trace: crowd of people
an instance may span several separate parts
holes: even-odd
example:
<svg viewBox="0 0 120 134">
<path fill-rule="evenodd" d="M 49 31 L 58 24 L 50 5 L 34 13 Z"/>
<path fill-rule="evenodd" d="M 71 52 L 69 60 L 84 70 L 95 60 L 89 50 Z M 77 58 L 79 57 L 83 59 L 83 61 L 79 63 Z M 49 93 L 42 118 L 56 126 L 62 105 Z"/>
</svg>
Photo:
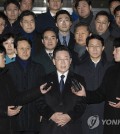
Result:
<svg viewBox="0 0 120 134">
<path fill-rule="evenodd" d="M 120 123 L 120 86 L 119 82 L 120 76 L 119 72 L 120 68 L 120 0 L 109 0 L 108 12 L 100 9 L 95 15 L 92 10 L 92 0 L 74 0 L 72 5 L 73 7 L 73 12 L 71 15 L 67 10 L 63 10 L 63 0 L 47 0 L 47 10 L 45 13 L 35 14 L 32 10 L 34 4 L 34 0 L 6 0 L 4 3 L 4 10 L 0 12 L 0 91 L 1 89 L 0 98 L 0 133 L 7 134 L 108 134 L 119 134 L 120 130 L 120 124 L 115 125 L 111 124 L 103 124 L 103 120 L 116 120 Z M 73 78 L 76 82 L 76 86 L 79 82 L 82 88 L 77 91 L 73 85 Z M 97 122 L 99 118 L 99 126 L 93 127 Z M 91 117 L 93 117 L 88 124 L 88 122 Z"/>
</svg>

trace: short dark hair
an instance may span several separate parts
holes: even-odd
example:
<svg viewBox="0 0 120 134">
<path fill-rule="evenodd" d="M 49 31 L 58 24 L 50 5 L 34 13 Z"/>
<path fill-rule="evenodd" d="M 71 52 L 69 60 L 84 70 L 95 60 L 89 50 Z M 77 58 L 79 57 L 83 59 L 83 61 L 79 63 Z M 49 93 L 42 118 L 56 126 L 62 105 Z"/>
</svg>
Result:
<svg viewBox="0 0 120 134">
<path fill-rule="evenodd" d="M 18 49 L 17 48 L 19 40 L 20 41 L 27 41 L 30 45 L 31 49 L 32 47 L 32 42 L 28 39 L 22 36 L 18 35 L 15 39 L 14 44 L 14 48 Z"/>
<path fill-rule="evenodd" d="M 89 26 L 85 23 L 77 23 L 74 28 L 74 33 L 75 33 L 78 27 L 86 27 L 87 30 L 90 34 L 91 32 Z"/>
<path fill-rule="evenodd" d="M 7 6 L 12 3 L 13 4 L 17 6 L 19 10 L 20 8 L 20 6 L 18 1 L 16 0 L 7 0 L 6 2 L 5 0 L 4 6 L 4 10 L 6 10 Z"/>
<path fill-rule="evenodd" d="M 113 45 L 115 48 L 120 47 L 120 37 L 116 38 L 113 40 Z"/>
<path fill-rule="evenodd" d="M 15 39 L 15 35 L 12 33 L 7 33 L 3 35 L 1 39 L 1 43 L 2 43 L 6 41 L 10 38 L 11 38 L 11 37 Z"/>
<path fill-rule="evenodd" d="M 109 0 L 108 4 L 109 4 L 110 7 L 111 3 L 116 1 L 120 2 L 120 0 Z"/>
<path fill-rule="evenodd" d="M 36 19 L 36 15 L 31 11 L 30 10 L 27 10 L 23 11 L 19 17 L 19 20 L 22 21 L 24 16 L 29 16 L 29 15 L 33 16 L 34 20 Z"/>
<path fill-rule="evenodd" d="M 70 14 L 67 10 L 60 10 L 56 13 L 55 20 L 57 23 L 57 19 L 59 15 L 64 14 L 68 15 L 68 17 L 69 17 L 71 22 L 72 22 L 72 18 Z"/>
<path fill-rule="evenodd" d="M 49 4 L 49 2 L 51 0 L 47 0 Z M 61 3 L 63 3 L 63 0 L 61 0 Z"/>
<path fill-rule="evenodd" d="M 116 12 L 119 11 L 120 11 L 120 5 L 118 6 L 114 9 L 114 15 L 116 15 Z"/>
<path fill-rule="evenodd" d="M 70 59 L 72 56 L 70 51 L 66 46 L 62 45 L 60 45 L 56 47 L 53 52 L 53 57 L 55 60 L 56 54 L 57 52 L 61 51 L 65 51 L 69 53 Z"/>
<path fill-rule="evenodd" d="M 82 1 L 86 1 L 90 7 L 91 3 L 92 4 L 91 0 L 76 0 L 75 4 L 75 8 L 77 8 L 79 6 L 79 2 Z"/>
<path fill-rule="evenodd" d="M 58 35 L 54 29 L 50 27 L 47 27 L 42 33 L 41 37 L 43 40 L 45 32 L 49 31 L 53 31 L 51 32 L 55 33 L 56 38 L 58 39 Z"/>
<path fill-rule="evenodd" d="M 110 22 L 110 16 L 108 12 L 106 11 L 100 11 L 96 14 L 95 19 L 96 21 L 97 17 L 103 15 L 101 16 L 106 16 L 108 18 L 108 22 Z"/>
<path fill-rule="evenodd" d="M 5 21 L 5 25 L 6 24 L 8 20 L 7 21 L 7 16 L 2 12 L 0 10 L 0 18 L 1 18 Z"/>
<path fill-rule="evenodd" d="M 6 50 L 4 46 L 0 43 L 0 51 L 1 55 L 2 53 L 6 54 Z"/>
<path fill-rule="evenodd" d="M 100 41 L 101 41 L 103 47 L 104 45 L 104 39 L 100 36 L 96 34 L 92 34 L 92 35 L 87 37 L 86 42 L 86 46 L 88 46 L 90 40 L 95 39 L 99 40 Z"/>
<path fill-rule="evenodd" d="M 23 0 L 19 0 L 20 4 L 22 1 Z M 32 0 L 32 3 L 34 3 L 34 0 Z"/>
</svg>

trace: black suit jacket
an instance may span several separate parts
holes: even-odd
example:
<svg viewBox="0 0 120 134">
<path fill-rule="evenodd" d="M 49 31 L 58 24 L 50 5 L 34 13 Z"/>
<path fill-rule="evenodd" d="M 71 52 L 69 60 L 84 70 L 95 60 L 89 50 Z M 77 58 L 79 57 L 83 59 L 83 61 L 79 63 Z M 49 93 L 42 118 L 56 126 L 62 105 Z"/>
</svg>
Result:
<svg viewBox="0 0 120 134">
<path fill-rule="evenodd" d="M 68 43 L 68 47 L 72 52 L 74 49 L 75 43 L 74 34 L 70 32 L 70 39 Z M 62 42 L 61 44 L 59 37 L 58 39 L 58 44 L 62 45 Z"/>
<path fill-rule="evenodd" d="M 79 131 L 80 125 L 80 121 L 79 123 L 77 122 L 85 111 L 85 104 L 82 97 L 78 100 L 79 97 L 78 97 L 72 93 L 71 88 L 71 78 L 74 78 L 80 81 L 82 85 L 86 86 L 85 85 L 83 77 L 80 76 L 71 72 L 69 72 L 65 83 L 65 87 L 62 93 L 60 93 L 58 78 L 57 74 L 58 73 L 54 72 L 48 75 L 47 74 L 46 81 L 49 82 L 53 82 L 52 89 L 44 96 L 39 99 L 41 100 L 38 100 L 37 105 L 39 111 L 42 115 L 43 116 L 41 124 L 41 134 L 49 134 L 47 133 L 54 134 L 64 134 L 62 133 L 69 134 L 75 134 L 80 133 L 80 129 Z M 67 114 L 71 117 L 71 121 L 68 123 L 63 127 L 58 126 L 58 125 L 51 120 L 48 119 L 56 112 L 62 112 Z M 45 104 L 46 101 L 47 107 Z M 78 106 L 78 102 L 80 102 L 79 104 Z"/>
<path fill-rule="evenodd" d="M 42 48 L 38 54 L 34 56 L 33 55 L 33 60 L 37 63 L 41 63 L 39 64 L 43 65 L 44 69 L 45 69 L 45 73 L 48 74 L 56 70 L 56 69 L 52 61 L 48 55 L 45 50 L 45 48 Z"/>
<path fill-rule="evenodd" d="M 49 10 L 45 13 L 39 14 L 36 19 L 36 28 L 37 32 L 42 33 L 45 29 L 49 27 L 50 29 L 50 27 L 56 30 L 57 32 L 57 26 L 56 28 L 55 20 L 51 15 Z"/>
</svg>

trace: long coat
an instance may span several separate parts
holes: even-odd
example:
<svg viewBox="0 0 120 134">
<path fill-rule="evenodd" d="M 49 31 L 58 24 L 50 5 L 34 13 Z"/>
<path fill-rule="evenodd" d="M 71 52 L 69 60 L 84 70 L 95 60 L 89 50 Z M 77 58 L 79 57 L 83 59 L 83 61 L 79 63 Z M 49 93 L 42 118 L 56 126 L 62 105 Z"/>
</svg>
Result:
<svg viewBox="0 0 120 134">
<path fill-rule="evenodd" d="M 77 105 L 78 97 L 73 94 L 71 90 L 71 80 L 70 80 L 72 77 L 78 80 L 84 85 L 85 85 L 83 77 L 80 76 L 71 72 L 69 72 L 65 85 L 64 89 L 62 93 L 60 93 L 59 85 L 57 73 L 55 72 L 54 72 L 46 76 L 46 81 L 53 82 L 52 88 L 46 95 L 45 93 L 45 98 L 39 98 L 41 99 L 37 102 L 37 106 L 39 111 L 42 115 L 43 117 L 41 123 L 41 127 L 40 134 L 49 134 L 47 133 L 54 134 L 75 134 L 73 133 L 78 134 L 81 132 L 80 122 L 81 124 L 80 118 L 84 112 L 85 110 L 85 104 L 82 98 L 82 96 L 80 100 L 79 99 L 80 105 Z M 51 120 L 48 119 L 56 112 L 62 112 L 67 114 L 71 117 L 71 121 L 68 123 L 63 127 L 58 126 L 58 125 Z M 45 99 L 47 106 L 45 105 L 44 100 Z"/>
<path fill-rule="evenodd" d="M 45 74 L 44 69 L 42 66 L 42 65 L 36 63 L 30 60 L 25 70 L 23 68 L 18 60 L 15 61 L 15 62 L 8 64 L 9 71 L 12 78 L 15 84 L 17 91 L 21 92 L 25 91 L 29 91 L 31 88 L 33 89 L 40 86 L 43 81 L 42 81 Z M 32 102 L 28 104 L 24 105 L 19 115 L 17 116 L 16 116 L 18 124 L 19 123 L 17 128 L 16 129 L 16 130 L 23 131 L 23 130 L 30 131 L 38 131 L 39 129 L 40 121 L 39 123 L 40 116 L 36 109 L 35 102 L 35 101 Z"/>
<path fill-rule="evenodd" d="M 32 101 L 33 100 L 39 97 L 40 97 L 40 91 L 38 90 L 34 90 L 26 91 L 22 93 L 17 92 L 17 91 L 12 80 L 11 76 L 9 74 L 9 70 L 6 68 L 5 67 L 2 71 L 0 68 L 0 133 L 3 134 L 13 134 L 13 127 L 14 129 L 17 125 L 15 121 L 15 116 L 13 117 L 9 117 L 7 114 L 7 108 L 8 106 L 17 105 L 15 106 L 19 105 L 22 105 Z"/>
<path fill-rule="evenodd" d="M 90 58 L 88 58 L 85 62 L 76 67 L 75 72 L 84 77 L 86 84 L 86 90 L 91 91 L 93 91 L 97 89 L 100 85 L 102 81 L 103 77 L 105 73 L 105 72 L 110 65 L 106 60 L 105 58 L 102 58 L 99 62 L 95 68 L 95 66 L 93 62 L 92 62 Z M 99 104 L 92 104 L 87 106 L 86 109 L 85 113 L 83 114 L 82 121 L 82 128 L 83 134 L 102 134 L 103 132 L 103 127 L 102 123 L 98 124 L 100 125 L 93 129 L 91 129 L 88 123 L 88 119 L 93 116 L 98 117 L 99 117 L 100 123 L 103 118 L 104 104 L 103 102 Z"/>
<path fill-rule="evenodd" d="M 92 92 L 87 92 L 87 99 L 89 103 L 98 103 L 105 100 L 104 113 L 104 122 L 103 120 L 104 126 L 104 134 L 119 134 L 120 132 L 120 126 L 119 122 L 120 118 L 120 109 L 118 108 L 111 107 L 108 102 L 109 101 L 115 102 L 117 103 L 116 97 L 119 97 L 120 99 L 120 63 L 116 63 L 116 64 L 112 66 L 107 70 L 103 79 L 103 81 L 101 85 L 96 91 Z"/>
</svg>

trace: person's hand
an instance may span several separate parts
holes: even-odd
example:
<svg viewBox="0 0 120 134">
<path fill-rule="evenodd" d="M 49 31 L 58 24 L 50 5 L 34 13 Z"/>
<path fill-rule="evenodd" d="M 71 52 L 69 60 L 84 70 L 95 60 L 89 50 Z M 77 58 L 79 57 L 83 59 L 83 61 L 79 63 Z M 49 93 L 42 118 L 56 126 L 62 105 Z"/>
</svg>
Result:
<svg viewBox="0 0 120 134">
<path fill-rule="evenodd" d="M 16 106 L 18 107 L 12 106 L 8 106 L 7 113 L 8 116 L 12 116 L 16 115 L 21 111 L 19 110 L 23 107 L 21 106 Z"/>
<path fill-rule="evenodd" d="M 86 96 L 85 88 L 81 85 L 81 90 L 80 90 L 76 92 L 74 88 L 72 86 L 71 89 L 72 91 L 75 95 L 80 96 Z"/>
<path fill-rule="evenodd" d="M 115 103 L 114 103 L 110 101 L 109 100 L 109 105 L 115 108 L 120 108 L 120 98 L 118 97 L 116 97 L 116 100 L 119 102 Z"/>
<path fill-rule="evenodd" d="M 59 117 L 59 121 L 57 122 L 58 126 L 61 126 L 62 127 L 66 125 L 71 119 L 69 115 L 67 114 L 61 114 Z"/>
<path fill-rule="evenodd" d="M 46 82 L 44 85 L 43 83 L 40 87 L 40 90 L 42 94 L 46 94 L 51 88 L 51 86 L 47 89 L 45 89 L 45 88 L 47 84 Z"/>
<path fill-rule="evenodd" d="M 57 124 L 60 122 L 60 115 L 64 114 L 61 112 L 56 112 L 49 118 Z"/>
</svg>

